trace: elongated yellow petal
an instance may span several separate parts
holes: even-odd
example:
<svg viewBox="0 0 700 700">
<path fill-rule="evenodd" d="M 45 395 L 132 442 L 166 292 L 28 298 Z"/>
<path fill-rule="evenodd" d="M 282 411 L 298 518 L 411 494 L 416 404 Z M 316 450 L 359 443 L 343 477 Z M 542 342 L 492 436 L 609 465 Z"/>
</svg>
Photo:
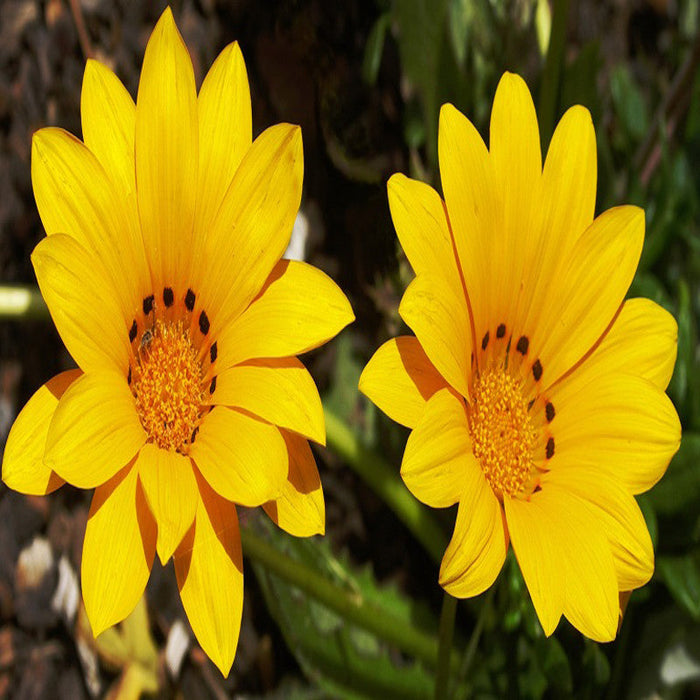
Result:
<svg viewBox="0 0 700 700">
<path fill-rule="evenodd" d="M 427 274 L 435 278 L 444 279 L 452 288 L 456 296 L 463 294 L 461 279 L 454 252 L 454 243 L 449 226 L 443 201 L 433 188 L 419 181 L 408 178 L 401 174 L 395 174 L 390 179 L 387 186 L 391 215 L 400 243 L 416 274 Z"/>
<path fill-rule="evenodd" d="M 573 465 L 599 466 L 624 485 L 629 492 L 636 494 L 646 491 L 660 479 L 680 444 L 681 426 L 673 404 L 663 391 L 646 379 L 626 374 L 610 374 L 605 371 L 605 357 L 601 357 L 601 364 L 595 363 L 595 354 L 573 374 L 552 390 L 549 398 L 557 413 L 551 425 L 555 448 L 553 457 L 547 463 L 552 470 Z"/>
<path fill-rule="evenodd" d="M 320 477 L 308 441 L 302 437 L 293 433 L 282 431 L 289 455 L 289 472 L 280 497 L 263 505 L 264 510 L 280 528 L 297 537 L 305 537 L 325 533 L 325 505 Z"/>
<path fill-rule="evenodd" d="M 65 481 L 44 464 L 43 458 L 49 426 L 59 401 L 66 390 L 82 373 L 77 369 L 63 372 L 54 377 L 36 391 L 18 415 L 9 433 L 3 454 L 2 467 L 2 478 L 7 486 L 23 493 L 34 495 L 45 495 L 60 487 Z"/>
<path fill-rule="evenodd" d="M 508 530 L 515 554 L 541 624 L 546 635 L 550 636 L 556 628 L 563 612 L 566 587 L 566 572 L 559 558 L 559 552 L 555 544 L 553 532 L 560 524 L 554 521 L 542 503 L 540 493 L 534 493 L 529 502 L 505 496 L 504 501 L 505 512 Z"/>
<path fill-rule="evenodd" d="M 135 205 L 136 191 L 134 149 L 136 109 L 133 100 L 120 80 L 108 67 L 93 59 L 88 59 L 84 73 L 81 95 L 81 115 L 82 131 L 85 144 L 97 158 L 123 198 L 132 198 Z"/>
<path fill-rule="evenodd" d="M 618 316 L 598 347 L 576 372 L 586 372 L 588 363 L 596 364 L 603 371 L 611 374 L 619 372 L 631 373 L 649 380 L 661 390 L 665 390 L 672 376 L 676 360 L 678 328 L 673 316 L 653 301 L 643 298 L 626 300 Z"/>
<path fill-rule="evenodd" d="M 174 560 L 180 596 L 191 626 L 201 647 L 216 665 L 224 676 L 228 676 L 235 654 L 239 635 L 243 602 L 243 573 L 242 556 L 237 514 L 234 505 L 220 497 L 200 478 L 199 483 L 199 496 L 195 523 L 175 553 Z"/>
<path fill-rule="evenodd" d="M 106 483 L 96 489 L 90 508 L 83 547 L 81 570 L 81 583 L 86 610 L 94 635 L 98 635 L 107 628 L 121 621 L 131 613 L 145 590 L 155 553 L 156 537 L 156 525 L 147 505 L 143 491 L 138 481 L 138 471 L 130 465 L 115 475 Z"/>
<path fill-rule="evenodd" d="M 163 566 L 173 553 L 193 523 L 197 506 L 197 487 L 192 464 L 189 458 L 178 453 L 161 449 L 152 444 L 146 444 L 140 451 L 136 465 L 147 502 L 157 524 L 157 551 Z"/>
<path fill-rule="evenodd" d="M 502 568 L 508 548 L 508 540 L 501 506 L 478 465 L 473 463 L 468 465 L 464 477 L 465 487 L 460 502 L 454 532 L 441 563 L 439 582 L 450 595 L 462 598 L 478 595 L 492 585 Z"/>
<path fill-rule="evenodd" d="M 440 114 L 438 142 L 441 181 L 452 232 L 471 306 L 477 338 L 482 337 L 493 317 L 501 318 L 503 310 L 496 307 L 495 285 L 502 283 L 503 270 L 498 268 L 499 259 L 494 245 L 498 240 L 503 212 L 498 200 L 493 162 L 481 137 L 470 121 L 449 103 L 442 107 Z"/>
<path fill-rule="evenodd" d="M 217 493 L 234 503 L 251 507 L 259 506 L 280 496 L 288 473 L 288 453 L 283 439 L 278 428 L 234 409 L 216 406 L 206 417 L 202 423 L 190 455 L 206 480 Z"/>
<path fill-rule="evenodd" d="M 210 399 L 216 405 L 231 406 L 243 409 L 271 423 L 299 433 L 325 446 L 325 425 L 321 400 L 311 375 L 297 358 L 280 358 L 278 359 L 256 360 L 230 368 L 217 376 L 216 388 Z"/>
<path fill-rule="evenodd" d="M 354 314 L 346 297 L 337 285 L 322 271 L 306 263 L 282 259 L 277 263 L 266 281 L 261 293 L 237 319 L 223 328 L 218 341 L 218 367 L 224 369 L 244 361 L 257 358 L 288 357 L 306 352 L 323 344 L 354 320 Z"/>
<path fill-rule="evenodd" d="M 617 581 L 609 543 L 602 524 L 596 517 L 596 512 L 583 500 L 566 490 L 552 484 L 545 484 L 540 492 L 533 495 L 533 500 L 539 496 L 540 506 L 545 509 L 553 526 L 550 534 L 554 547 L 554 559 L 558 568 L 564 572 L 565 590 L 563 613 L 578 630 L 594 641 L 605 642 L 613 640 L 617 631 L 619 608 Z"/>
<path fill-rule="evenodd" d="M 69 235 L 56 234 L 39 241 L 32 254 L 32 260 L 40 289 L 56 326 L 67 349 L 83 371 L 120 370 L 126 377 L 129 350 L 128 327 L 120 310 L 111 284 L 102 274 L 94 256 Z"/>
<path fill-rule="evenodd" d="M 442 389 L 434 394 L 428 401 L 424 412 L 407 442 L 401 467 L 401 475 L 408 488 L 419 500 L 433 507 L 448 507 L 460 500 L 468 483 L 469 469 L 480 468 L 473 457 L 464 403 L 451 389 Z"/>
<path fill-rule="evenodd" d="M 195 284 L 202 290 L 201 301 L 208 314 L 218 325 L 217 332 L 238 316 L 262 289 L 268 276 L 288 245 L 295 217 L 300 203 L 303 177 L 303 156 L 301 131 L 298 127 L 287 124 L 278 124 L 267 129 L 254 142 L 243 158 L 213 222 L 206 243 L 206 258 L 209 262 L 208 267 L 194 271 L 200 275 Z M 230 284 L 222 284 L 220 280 L 230 280 Z"/>
<path fill-rule="evenodd" d="M 113 371 L 87 373 L 75 380 L 62 396 L 49 427 L 46 442 L 45 464 L 70 483 L 80 488 L 93 488 L 106 482 L 134 458 L 147 439 L 137 416 L 132 395 L 124 377 Z"/>
<path fill-rule="evenodd" d="M 130 318 L 138 304 L 138 294 L 146 276 L 145 262 L 135 227 L 107 174 L 93 153 L 77 139 L 66 131 L 56 128 L 44 128 L 35 133 L 32 142 L 32 181 L 36 202 L 47 234 L 69 234 L 93 255 L 92 267 L 105 279 L 107 295 L 116 299 L 124 319 Z"/>
<path fill-rule="evenodd" d="M 155 289 L 169 287 L 185 291 L 188 283 L 192 248 L 192 231 L 197 191 L 198 153 L 198 124 L 196 87 L 191 59 L 168 6 L 162 14 L 149 40 L 145 53 L 137 97 L 135 132 L 135 157 L 138 204 L 143 236 Z"/>
<path fill-rule="evenodd" d="M 608 210 L 599 216 L 574 245 L 568 260 L 554 278 L 550 280 L 546 306 L 531 311 L 538 316 L 533 321 L 533 330 L 530 339 L 530 357 L 541 359 L 543 387 L 549 385 L 573 366 L 593 345 L 601 336 L 615 316 L 634 276 L 641 252 L 644 235 L 644 211 L 635 206 L 622 206 Z"/>
<path fill-rule="evenodd" d="M 412 280 L 401 301 L 399 312 L 402 318 L 413 331 L 431 362 L 452 387 L 465 397 L 469 395 L 468 384 L 471 373 L 471 337 L 469 317 L 466 300 L 453 294 L 449 287 L 435 278 L 424 274 Z"/>
<path fill-rule="evenodd" d="M 617 586 L 620 591 L 632 590 L 646 584 L 652 576 L 654 568 L 654 556 L 651 539 L 643 516 L 634 498 L 612 478 L 602 470 L 590 467 L 583 468 L 573 466 L 551 471 L 544 475 L 542 481 L 544 489 L 546 484 L 555 484 L 589 503 L 608 540 L 617 576 Z"/>
<path fill-rule="evenodd" d="M 245 64 L 238 43 L 231 43 L 220 53 L 204 79 L 198 98 L 199 128 L 199 171 L 197 205 L 195 228 L 197 237 L 205 236 L 239 165 L 252 140 L 252 119 L 250 94 Z"/>
<path fill-rule="evenodd" d="M 364 369 L 359 381 L 359 388 L 365 395 L 392 419 L 412 429 L 417 425 L 425 409 L 427 401 L 438 391 L 447 387 L 447 383 L 431 363 L 417 339 L 410 336 L 402 336 L 386 342 L 377 350 Z"/>
</svg>

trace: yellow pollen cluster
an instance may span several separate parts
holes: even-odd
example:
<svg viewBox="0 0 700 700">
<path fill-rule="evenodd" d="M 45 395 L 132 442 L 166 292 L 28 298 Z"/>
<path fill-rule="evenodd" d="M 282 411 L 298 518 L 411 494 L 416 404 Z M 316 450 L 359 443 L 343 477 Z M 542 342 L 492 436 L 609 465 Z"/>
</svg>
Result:
<svg viewBox="0 0 700 700">
<path fill-rule="evenodd" d="M 485 371 L 474 383 L 472 401 L 468 409 L 470 434 L 474 454 L 479 461 L 486 477 L 497 496 L 502 499 L 503 494 L 518 495 L 528 486 L 534 471 L 532 455 L 537 435 L 530 418 L 526 401 L 516 380 L 501 368 Z"/>
<path fill-rule="evenodd" d="M 202 383 L 202 369 L 188 332 L 181 322 L 167 324 L 157 320 L 153 328 L 145 331 L 139 344 L 134 375 L 131 386 L 140 420 L 150 440 L 162 449 L 175 450 L 187 455 L 193 432 L 198 424 L 205 398 Z"/>
</svg>

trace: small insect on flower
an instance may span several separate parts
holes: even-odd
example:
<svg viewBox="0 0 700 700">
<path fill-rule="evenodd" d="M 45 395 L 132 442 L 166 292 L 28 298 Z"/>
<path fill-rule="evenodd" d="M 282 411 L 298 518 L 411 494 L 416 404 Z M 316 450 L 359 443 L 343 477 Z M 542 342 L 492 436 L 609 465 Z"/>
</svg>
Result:
<svg viewBox="0 0 700 700">
<path fill-rule="evenodd" d="M 126 618 L 143 594 L 156 552 L 164 564 L 172 556 L 182 603 L 200 645 L 224 674 L 228 674 L 236 652 L 243 600 L 242 559 L 236 505 L 261 506 L 279 526 L 298 537 L 324 532 L 325 514 L 321 482 L 308 441 L 326 442 L 322 406 L 313 380 L 296 356 L 326 342 L 354 319 L 348 300 L 329 277 L 305 263 L 280 259 L 289 241 L 302 192 L 303 156 L 300 128 L 285 123 L 272 126 L 253 140 L 250 96 L 243 57 L 236 42 L 222 50 L 197 94 L 192 62 L 170 12 L 165 9 L 147 45 L 136 105 L 115 74 L 92 59 L 85 68 L 81 108 L 84 143 L 62 130 L 48 127 L 33 135 L 31 183 L 47 235 L 31 255 L 40 289 L 62 338 L 79 368 L 60 374 L 38 390 L 16 419 L 3 454 L 2 475 L 6 485 L 28 494 L 47 494 L 65 482 L 95 491 L 85 533 L 81 574 L 84 603 L 94 634 Z"/>
<path fill-rule="evenodd" d="M 393 419 L 411 429 L 400 470 L 405 483 L 416 497 L 434 508 L 459 504 L 453 537 L 442 560 L 439 582 L 453 596 L 470 598 L 486 590 L 498 576 L 511 542 L 545 634 L 551 635 L 563 615 L 586 636 L 603 642 L 615 638 L 619 617 L 619 594 L 643 586 L 653 573 L 653 550 L 647 527 L 634 496 L 651 488 L 661 477 L 680 443 L 680 420 L 665 392 L 675 364 L 678 327 L 670 314 L 648 299 L 624 299 L 639 261 L 644 235 L 644 211 L 634 206 L 620 206 L 594 217 L 596 186 L 596 140 L 589 112 L 579 105 L 567 111 L 556 129 L 543 168 L 537 120 L 530 93 L 521 78 L 507 72 L 499 83 L 491 116 L 489 149 L 471 123 L 450 104 L 442 106 L 439 128 L 439 159 L 444 201 L 431 187 L 396 173 L 388 182 L 388 195 L 394 226 L 416 276 L 404 295 L 398 312 L 416 336 L 397 337 L 379 348 L 361 375 L 360 389 Z"/>
</svg>

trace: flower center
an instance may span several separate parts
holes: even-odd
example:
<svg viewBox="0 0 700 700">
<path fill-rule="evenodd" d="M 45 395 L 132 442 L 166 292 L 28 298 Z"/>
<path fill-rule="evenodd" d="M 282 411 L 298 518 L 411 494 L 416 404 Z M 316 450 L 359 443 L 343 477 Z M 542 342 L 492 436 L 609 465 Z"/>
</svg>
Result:
<svg viewBox="0 0 700 700">
<path fill-rule="evenodd" d="M 136 363 L 131 386 L 140 420 L 150 440 L 161 448 L 187 454 L 205 405 L 206 394 L 203 385 L 203 370 L 189 332 L 182 321 L 170 322 L 156 320 L 153 327 L 144 331 L 136 352 Z"/>
<path fill-rule="evenodd" d="M 473 453 L 480 462 L 483 472 L 497 496 L 502 500 L 504 494 L 515 496 L 533 486 L 532 481 L 536 470 L 533 460 L 533 450 L 536 444 L 537 434 L 530 417 L 526 400 L 523 395 L 518 382 L 503 368 L 488 369 L 474 380 L 472 401 L 468 410 L 469 424 Z"/>
</svg>

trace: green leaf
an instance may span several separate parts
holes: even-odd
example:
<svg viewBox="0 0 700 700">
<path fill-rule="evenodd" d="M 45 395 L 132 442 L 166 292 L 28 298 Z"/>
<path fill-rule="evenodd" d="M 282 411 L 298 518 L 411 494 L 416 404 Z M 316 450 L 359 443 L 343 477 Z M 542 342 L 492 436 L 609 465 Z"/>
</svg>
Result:
<svg viewBox="0 0 700 700">
<path fill-rule="evenodd" d="M 366 43 L 363 61 L 362 72 L 363 78 L 368 84 L 373 85 L 376 83 L 383 53 L 386 33 L 391 18 L 389 13 L 383 13 L 378 17 L 371 30 Z"/>
<path fill-rule="evenodd" d="M 647 133 L 649 126 L 649 117 L 647 108 L 641 92 L 635 84 L 627 65 L 621 63 L 613 69 L 610 79 L 610 86 L 614 107 L 624 133 L 634 142 L 640 141 Z"/>
<path fill-rule="evenodd" d="M 657 570 L 677 603 L 696 621 L 700 621 L 700 563 L 698 553 L 675 557 L 660 557 L 657 562 Z"/>
</svg>

